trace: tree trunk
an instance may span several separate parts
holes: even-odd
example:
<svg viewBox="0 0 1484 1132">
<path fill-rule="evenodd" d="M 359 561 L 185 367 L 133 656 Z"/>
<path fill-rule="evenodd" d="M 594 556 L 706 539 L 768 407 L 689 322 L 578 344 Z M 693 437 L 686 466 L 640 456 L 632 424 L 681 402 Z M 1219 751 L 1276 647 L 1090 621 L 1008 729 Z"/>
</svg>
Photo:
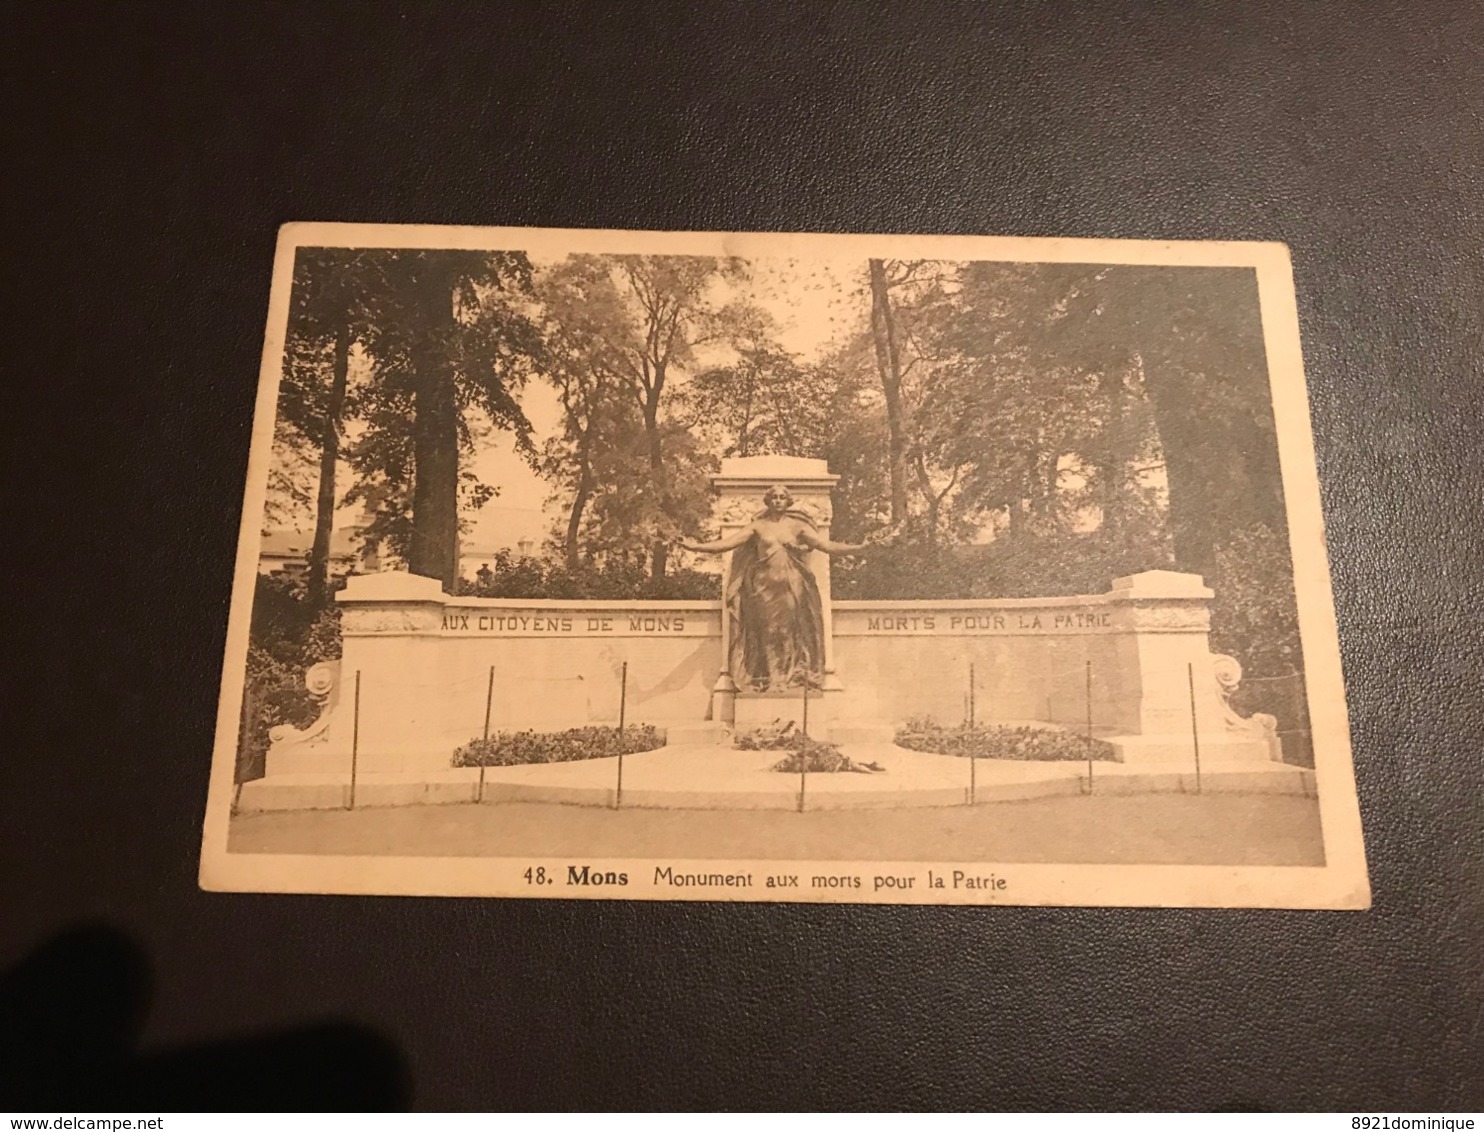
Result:
<svg viewBox="0 0 1484 1132">
<path fill-rule="evenodd" d="M 450 593 L 459 575 L 458 484 L 458 412 L 454 375 L 440 340 L 452 319 L 452 284 L 439 273 L 424 286 L 423 324 L 411 351 L 415 374 L 413 437 L 414 473 L 411 540 L 408 557 L 410 572 L 439 579 Z"/>
<path fill-rule="evenodd" d="M 569 515 L 565 538 L 565 558 L 568 568 L 574 571 L 578 570 L 581 564 L 579 542 L 582 516 L 592 490 L 590 462 L 587 449 L 589 442 L 585 434 L 582 444 L 578 479 Z"/>
<path fill-rule="evenodd" d="M 1010 519 L 1009 532 L 1012 537 L 1018 537 L 1033 533 L 1036 521 L 1039 515 L 1039 499 L 1042 483 L 1040 473 L 1039 453 L 1033 451 L 1025 453 L 1019 498 L 1009 504 Z"/>
<path fill-rule="evenodd" d="M 755 376 L 749 378 L 747 385 L 742 419 L 738 438 L 737 455 L 741 457 L 749 456 L 749 429 L 751 421 Z"/>
<path fill-rule="evenodd" d="M 1044 490 L 1042 506 L 1042 516 L 1044 525 L 1047 530 L 1053 529 L 1058 515 L 1060 473 L 1060 455 L 1054 451 L 1050 451 L 1043 458 L 1042 474 L 1044 479 Z"/>
<path fill-rule="evenodd" d="M 666 472 L 664 467 L 662 446 L 658 420 L 659 405 L 665 377 L 665 367 L 656 364 L 651 391 L 644 401 L 644 421 L 648 444 L 651 479 L 658 496 L 661 514 L 668 515 L 671 508 Z M 651 547 L 649 568 L 652 579 L 657 581 L 666 577 L 669 546 L 663 538 L 657 538 Z"/>
<path fill-rule="evenodd" d="M 872 302 L 871 327 L 877 364 L 886 404 L 888 432 L 891 520 L 893 524 L 900 522 L 907 516 L 907 481 L 905 424 L 901 400 L 901 371 L 899 350 L 883 260 L 871 258 L 869 267 Z"/>
<path fill-rule="evenodd" d="M 1184 374 L 1168 365 L 1153 364 L 1146 358 L 1144 365 L 1145 382 L 1165 463 L 1169 525 L 1176 569 L 1211 577 L 1215 568 L 1215 541 L 1212 512 L 1220 506 L 1207 489 L 1209 473 L 1204 465 L 1211 459 L 1206 428 L 1192 427 L 1189 385 Z M 1222 515 L 1222 522 L 1231 529 L 1240 528 L 1242 516 Z"/>
<path fill-rule="evenodd" d="M 929 547 L 936 547 L 941 510 L 942 497 L 935 489 L 928 472 L 925 459 L 919 450 L 915 455 L 915 467 L 918 486 L 927 508 L 927 521 L 926 542 Z"/>
<path fill-rule="evenodd" d="M 343 318 L 337 330 L 334 346 L 332 380 L 323 423 L 315 529 L 308 561 L 308 599 L 312 607 L 322 607 L 328 595 L 328 571 L 334 520 L 340 424 L 348 380 L 348 363 L 351 335 L 348 323 Z"/>
<path fill-rule="evenodd" d="M 413 528 L 409 556 L 410 572 L 439 579 L 450 593 L 458 576 L 458 488 L 457 413 L 452 374 L 440 366 L 429 374 L 419 372 L 415 398 L 414 445 L 415 468 L 412 517 Z M 425 368 L 425 356 L 418 361 L 419 371 Z"/>
<path fill-rule="evenodd" d="M 1099 493 L 1103 531 L 1109 535 L 1116 535 L 1123 525 L 1125 497 L 1124 482 L 1133 454 L 1129 449 L 1126 420 L 1126 395 L 1123 372 L 1118 366 L 1109 365 L 1102 374 L 1099 383 L 1107 414 L 1100 457 L 1101 489 Z"/>
</svg>

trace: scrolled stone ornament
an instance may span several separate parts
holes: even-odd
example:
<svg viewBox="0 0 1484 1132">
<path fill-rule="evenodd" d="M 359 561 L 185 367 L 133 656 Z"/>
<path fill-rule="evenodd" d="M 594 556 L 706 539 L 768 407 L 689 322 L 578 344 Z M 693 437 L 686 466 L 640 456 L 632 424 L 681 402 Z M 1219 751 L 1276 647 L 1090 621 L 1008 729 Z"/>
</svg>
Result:
<svg viewBox="0 0 1484 1132">
<path fill-rule="evenodd" d="M 1221 699 L 1225 722 L 1228 730 L 1255 735 L 1267 745 L 1271 759 L 1281 760 L 1281 741 L 1277 735 L 1277 718 L 1264 712 L 1243 717 L 1230 701 L 1240 687 L 1243 673 L 1240 663 L 1232 656 L 1224 654 L 1212 654 L 1212 671 Z"/>
<path fill-rule="evenodd" d="M 333 689 L 338 677 L 338 662 L 326 661 L 311 666 L 305 673 L 305 685 L 310 694 L 319 699 L 327 698 Z"/>
<path fill-rule="evenodd" d="M 317 663 L 306 670 L 304 680 L 306 689 L 315 700 L 320 708 L 320 714 L 308 727 L 301 729 L 288 724 L 277 725 L 269 729 L 270 750 L 297 747 L 324 741 L 337 696 L 340 661 L 332 660 Z"/>
<path fill-rule="evenodd" d="M 1243 675 L 1242 667 L 1235 657 L 1224 654 L 1212 654 L 1212 671 L 1218 686 L 1224 697 L 1228 698 L 1236 692 L 1240 686 Z"/>
</svg>

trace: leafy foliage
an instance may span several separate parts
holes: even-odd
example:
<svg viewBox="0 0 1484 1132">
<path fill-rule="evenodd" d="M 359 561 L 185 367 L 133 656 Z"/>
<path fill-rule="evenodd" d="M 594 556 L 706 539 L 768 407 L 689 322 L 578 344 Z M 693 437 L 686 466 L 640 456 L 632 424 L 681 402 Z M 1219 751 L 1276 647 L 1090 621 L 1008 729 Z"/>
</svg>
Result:
<svg viewBox="0 0 1484 1132">
<path fill-rule="evenodd" d="M 926 716 L 908 720 L 894 737 L 896 745 L 912 750 L 961 757 L 1030 761 L 1084 761 L 1090 758 L 1104 760 L 1114 758 L 1113 746 L 1105 741 L 1070 732 L 1042 728 L 993 726 L 987 727 L 971 727 L 967 724 L 945 726 Z"/>
<path fill-rule="evenodd" d="M 583 562 L 573 568 L 563 561 L 514 556 L 504 550 L 497 552 L 486 565 L 474 579 L 461 579 L 456 590 L 457 594 L 480 597 L 582 600 L 718 600 L 720 583 L 717 576 L 690 569 L 670 570 L 663 578 L 654 578 L 643 561 L 612 556 L 600 565 Z"/>
<path fill-rule="evenodd" d="M 313 513 L 315 490 L 315 453 L 313 444 L 303 432 L 280 416 L 275 419 L 273 444 L 262 523 L 263 531 L 275 528 L 300 529 Z"/>
<path fill-rule="evenodd" d="M 650 473 L 650 441 L 642 428 L 624 434 L 596 460 L 598 482 L 583 530 L 584 554 L 595 560 L 627 559 L 647 555 L 655 581 L 672 568 L 668 562 L 668 548 L 682 538 L 700 530 L 713 505 L 707 474 L 718 467 L 714 455 L 704 446 L 703 439 L 677 421 L 665 421 L 654 432 L 664 451 L 663 476 Z M 660 544 L 667 548 L 665 571 L 655 572 L 653 554 Z"/>
<path fill-rule="evenodd" d="M 910 523 L 905 539 L 859 559 L 833 561 L 832 590 L 838 598 L 886 600 L 905 598 L 938 599 L 1055 596 L 1104 592 L 1114 578 L 1146 570 L 1172 568 L 1168 536 L 1156 518 L 1144 523 L 1131 520 L 1114 532 L 1100 527 L 1084 533 L 1054 529 L 1046 532 L 1028 531 L 982 544 L 934 545 L 914 536 Z"/>
<path fill-rule="evenodd" d="M 774 721 L 773 723 L 749 730 L 735 732 L 733 736 L 733 748 L 740 750 L 797 750 L 808 739 L 793 721 Z"/>
<path fill-rule="evenodd" d="M 664 732 L 651 725 L 642 724 L 626 727 L 621 733 L 617 727 L 591 726 L 553 732 L 518 731 L 497 733 L 488 739 L 477 738 L 456 750 L 451 761 L 454 767 L 501 766 L 578 761 L 645 752 L 664 746 L 666 740 Z"/>
<path fill-rule="evenodd" d="M 1235 655 L 1243 666 L 1243 679 L 1232 704 L 1240 714 L 1265 713 L 1276 718 L 1287 758 L 1312 766 L 1312 749 L 1309 742 L 1310 724 L 1302 674 L 1303 662 L 1288 544 L 1268 527 L 1262 525 L 1232 533 L 1217 546 L 1215 572 L 1210 582 L 1215 594 L 1211 608 L 1211 639 L 1213 651 Z"/>
<path fill-rule="evenodd" d="M 346 455 L 358 478 L 346 498 L 371 500 L 379 507 L 367 537 L 384 543 L 416 572 L 443 578 L 450 586 L 456 574 L 460 500 L 473 510 L 493 496 L 499 488 L 479 483 L 465 463 L 478 441 L 493 429 L 512 432 L 518 450 L 535 462 L 532 428 L 517 395 L 544 355 L 544 341 L 532 314 L 533 268 L 524 252 L 481 252 L 450 250 L 379 249 L 365 253 L 367 317 L 359 343 L 372 361 L 372 378 L 357 391 L 351 406 L 363 426 Z"/>
<path fill-rule="evenodd" d="M 885 769 L 876 764 L 861 764 L 851 759 L 833 744 L 801 737 L 801 742 L 786 756 L 771 767 L 773 771 L 793 774 L 806 773 L 868 773 L 879 772 Z"/>
<path fill-rule="evenodd" d="M 496 433 L 508 434 L 562 508 L 547 552 L 562 565 L 501 559 L 472 592 L 525 597 L 716 597 L 715 576 L 677 568 L 670 547 L 701 532 L 712 514 L 708 475 L 725 455 L 776 453 L 824 458 L 836 476 L 832 537 L 852 543 L 894 530 L 889 547 L 831 564 L 838 598 L 1024 597 L 1102 591 L 1118 575 L 1165 567 L 1203 574 L 1216 590 L 1212 639 L 1257 678 L 1286 678 L 1302 666 L 1255 278 L 1247 269 L 866 260 L 845 292 L 857 324 L 814 358 L 793 353 L 755 297 L 749 265 L 733 258 L 577 255 L 538 271 L 522 252 L 304 249 L 297 264 L 270 483 L 273 521 L 314 512 L 323 527 L 338 413 L 352 475 L 346 496 L 375 510 L 369 538 L 453 589 L 460 526 L 501 487 L 476 478 L 470 457 Z M 524 389 L 537 376 L 556 391 L 562 418 L 549 436 L 537 437 L 521 403 Z"/>
<path fill-rule="evenodd" d="M 729 313 L 715 302 L 712 289 L 719 281 L 744 279 L 747 266 L 740 260 L 705 257 L 620 255 L 611 257 L 573 256 L 570 269 L 593 276 L 606 275 L 620 298 L 617 313 L 602 330 L 610 347 L 619 378 L 631 396 L 642 426 L 637 432 L 614 434 L 615 475 L 599 477 L 605 493 L 595 503 L 597 539 L 606 549 L 628 549 L 636 539 L 647 542 L 652 577 L 659 580 L 667 572 L 670 546 L 682 536 L 695 534 L 709 510 L 709 487 L 704 474 L 715 467 L 715 457 L 699 443 L 687 423 L 673 417 L 674 379 L 692 368 L 698 345 L 722 334 Z"/>
<path fill-rule="evenodd" d="M 262 574 L 257 578 L 250 629 L 242 726 L 238 740 L 237 782 L 261 778 L 270 729 L 283 723 L 302 728 L 316 719 L 320 707 L 304 686 L 305 670 L 317 663 L 340 656 L 339 610 L 332 603 L 321 609 L 310 603 L 301 580 Z"/>
<path fill-rule="evenodd" d="M 847 388 L 840 374 L 828 367 L 807 365 L 773 341 L 742 343 L 735 363 L 705 370 L 695 376 L 685 387 L 686 406 L 698 421 L 708 422 L 721 434 L 721 456 L 774 454 L 814 456 L 826 447 L 834 425 L 834 410 L 837 399 Z"/>
<path fill-rule="evenodd" d="M 1216 652 L 1240 652 L 1244 671 L 1253 676 L 1284 676 L 1300 670 L 1302 663 L 1291 562 L 1287 544 L 1264 525 L 1231 533 L 1217 548 L 1215 572 L 1209 581 L 1217 596 L 1212 608 L 1211 640 Z"/>
<path fill-rule="evenodd" d="M 796 773 L 879 772 L 882 768 L 873 764 L 859 764 L 844 754 L 837 745 L 807 736 L 791 721 L 775 723 L 733 734 L 733 748 L 741 750 L 778 750 L 791 752 L 772 767 L 774 771 Z"/>
</svg>

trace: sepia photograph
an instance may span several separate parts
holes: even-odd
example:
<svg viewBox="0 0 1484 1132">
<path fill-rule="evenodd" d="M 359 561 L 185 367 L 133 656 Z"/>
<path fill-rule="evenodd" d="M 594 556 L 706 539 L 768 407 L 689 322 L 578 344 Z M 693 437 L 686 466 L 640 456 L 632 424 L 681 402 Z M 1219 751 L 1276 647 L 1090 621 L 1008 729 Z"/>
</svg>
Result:
<svg viewBox="0 0 1484 1132">
<path fill-rule="evenodd" d="M 748 234 L 290 224 L 279 235 L 247 481 L 203 844 L 201 883 L 207 890 L 612 899 L 1366 908 L 1369 896 L 1289 257 L 1282 245 L 976 237 Z"/>
</svg>

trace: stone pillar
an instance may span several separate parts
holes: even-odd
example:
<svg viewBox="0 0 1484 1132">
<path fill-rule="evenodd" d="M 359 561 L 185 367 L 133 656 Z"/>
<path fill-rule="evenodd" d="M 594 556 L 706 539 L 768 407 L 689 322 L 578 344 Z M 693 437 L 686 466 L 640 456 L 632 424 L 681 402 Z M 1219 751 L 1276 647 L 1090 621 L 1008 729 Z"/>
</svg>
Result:
<svg viewBox="0 0 1484 1132">
<path fill-rule="evenodd" d="M 795 507 L 812 515 L 822 537 L 829 539 L 832 516 L 831 492 L 839 477 L 830 473 L 825 460 L 773 455 L 723 459 L 720 473 L 711 476 L 718 498 L 715 514 L 724 538 L 747 526 L 764 509 L 763 496 L 775 483 L 785 485 L 793 495 Z M 809 559 L 821 597 L 824 634 L 825 693 L 838 692 L 842 687 L 835 672 L 829 556 L 813 551 Z M 738 690 L 729 672 L 731 623 L 723 608 L 721 670 L 713 690 L 712 719 L 732 723 L 735 719 L 735 703 Z M 722 587 L 723 603 L 729 580 L 731 554 L 725 554 L 722 563 Z M 821 718 L 828 718 L 828 712 L 821 709 Z"/>
<path fill-rule="evenodd" d="M 266 774 L 349 774 L 356 709 L 355 686 L 358 673 L 361 677 L 359 770 L 363 772 L 403 771 L 426 756 L 431 740 L 445 724 L 445 701 L 437 662 L 443 609 L 449 600 L 439 580 L 399 571 L 352 576 L 335 598 L 341 610 L 342 659 L 312 667 L 305 678 L 311 692 L 325 701 L 321 717 L 307 729 L 275 727 L 267 757 Z"/>
<path fill-rule="evenodd" d="M 1226 700 L 1240 679 L 1240 667 L 1232 658 L 1212 655 L 1209 642 L 1211 591 L 1200 576 L 1168 571 L 1151 571 L 1115 579 L 1108 600 L 1115 627 L 1124 631 L 1115 638 L 1116 661 L 1126 675 L 1137 675 L 1137 693 L 1122 705 L 1121 726 L 1129 733 L 1111 738 L 1123 762 L 1183 762 L 1194 759 L 1193 727 L 1199 731 L 1202 761 L 1267 761 L 1277 756 L 1264 726 L 1268 716 L 1246 721 L 1233 712 Z"/>
<path fill-rule="evenodd" d="M 347 751 L 356 672 L 362 673 L 362 690 L 360 708 L 360 770 L 398 772 L 410 769 L 446 724 L 443 680 L 439 665 L 441 621 L 448 599 L 438 579 L 397 571 L 351 577 L 336 597 L 341 610 L 342 654 L 340 669 L 342 688 L 332 732 Z"/>
</svg>

